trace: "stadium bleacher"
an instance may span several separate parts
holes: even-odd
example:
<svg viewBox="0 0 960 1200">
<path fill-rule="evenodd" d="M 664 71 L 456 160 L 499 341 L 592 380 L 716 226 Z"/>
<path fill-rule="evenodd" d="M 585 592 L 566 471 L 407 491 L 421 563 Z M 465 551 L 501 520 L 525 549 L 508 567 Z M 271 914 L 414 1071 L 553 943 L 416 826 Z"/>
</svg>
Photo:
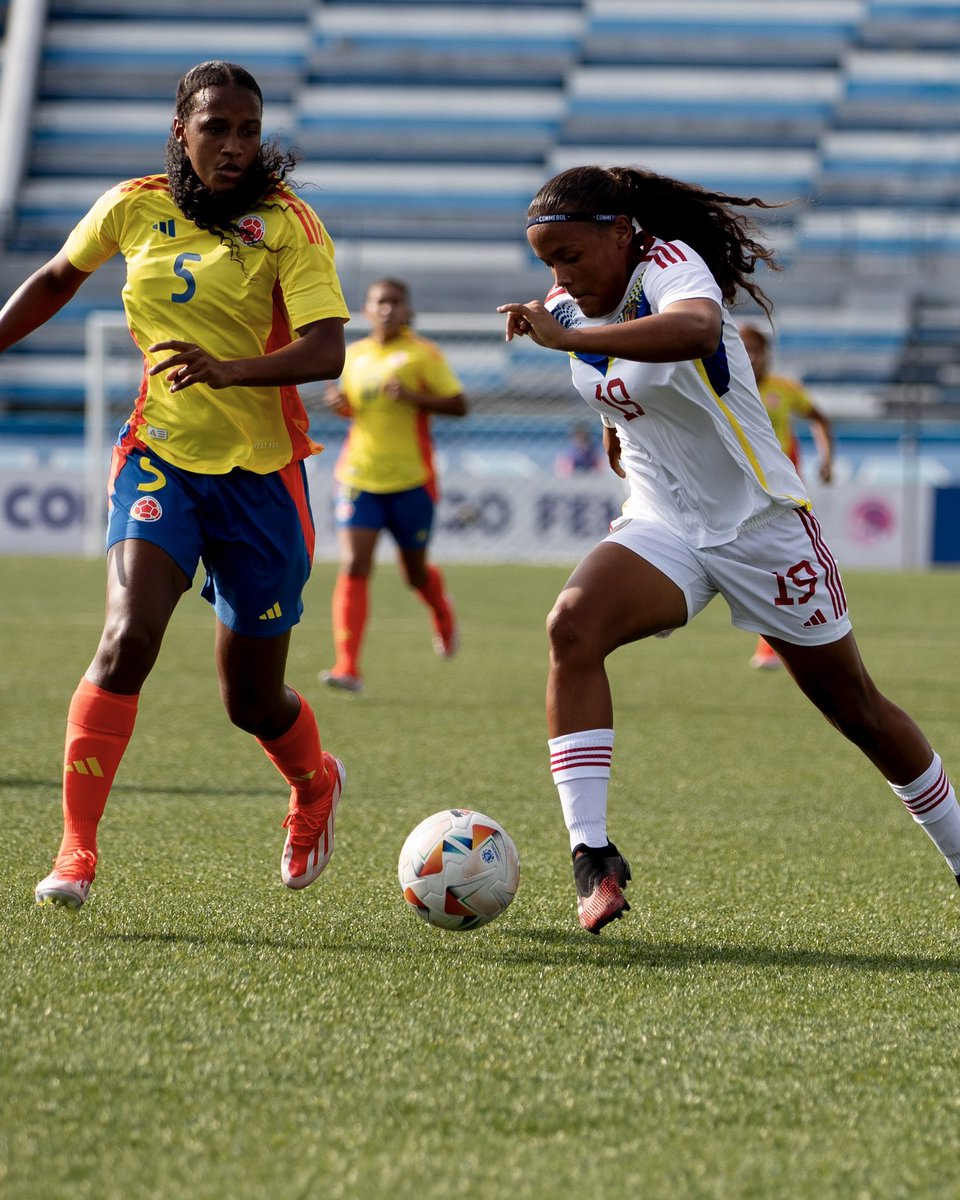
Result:
<svg viewBox="0 0 960 1200">
<path fill-rule="evenodd" d="M 505 298 L 542 294 L 547 277 L 526 248 L 521 219 L 530 195 L 549 174 L 580 161 L 632 162 L 723 190 L 785 204 L 758 219 L 787 269 L 761 279 L 776 304 L 782 366 L 831 388 L 882 397 L 935 339 L 919 315 L 960 309 L 960 4 L 949 0 L 675 0 L 487 0 L 483 3 L 324 0 L 232 0 L 228 23 L 219 0 L 153 0 L 148 9 L 132 0 L 49 0 L 28 165 L 0 269 L 6 293 L 55 248 L 96 195 L 119 178 L 161 169 L 174 81 L 185 68 L 206 57 L 232 57 L 250 67 L 265 90 L 267 130 L 300 150 L 297 176 L 335 238 L 348 301 L 357 307 L 368 280 L 387 271 L 409 278 L 422 310 L 487 314 Z M 117 306 L 121 265 L 111 264 L 93 278 L 67 310 L 0 361 L 0 430 L 50 411 L 69 422 L 82 381 L 83 322 L 89 310 Z M 938 341 L 936 379 L 950 376 L 946 335 Z M 956 402 L 956 381 L 942 393 Z"/>
<path fill-rule="evenodd" d="M 864 19 L 861 0 L 779 0 L 774 5 L 767 0 L 726 0 L 721 7 L 713 0 L 687 0 L 680 4 L 665 4 L 658 0 L 595 0 L 587 6 L 587 25 L 584 41 L 584 62 L 608 65 L 656 66 L 695 65 L 730 66 L 836 68 Z"/>
</svg>

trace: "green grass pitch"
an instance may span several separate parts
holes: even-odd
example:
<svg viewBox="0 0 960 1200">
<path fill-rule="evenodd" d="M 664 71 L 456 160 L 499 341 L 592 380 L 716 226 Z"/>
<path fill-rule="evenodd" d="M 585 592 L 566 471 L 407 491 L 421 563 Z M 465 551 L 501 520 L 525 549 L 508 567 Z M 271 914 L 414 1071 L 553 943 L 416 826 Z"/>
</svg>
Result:
<svg viewBox="0 0 960 1200">
<path fill-rule="evenodd" d="M 564 1200 L 569 1197 L 873 1200 L 957 1196 L 960 1141 L 960 893 L 941 858 L 870 765 L 822 721 L 783 674 L 750 672 L 753 638 L 732 628 L 721 601 L 673 638 L 623 649 L 610 659 L 617 727 L 609 829 L 633 862 L 632 913 L 594 939 L 578 930 L 565 833 L 546 764 L 544 618 L 567 571 L 553 568 L 448 567 L 464 630 L 462 653 L 449 663 L 433 658 L 426 612 L 385 561 L 375 580 L 362 697 L 325 692 L 316 675 L 330 663 L 330 565 L 319 566 L 308 588 L 306 618 L 294 635 L 288 679 L 315 703 L 325 743 L 345 760 L 349 775 L 332 866 L 312 889 L 291 894 L 278 879 L 286 789 L 257 747 L 225 721 L 214 680 L 212 615 L 193 589 L 174 618 L 101 828 L 101 867 L 90 902 L 78 915 L 34 907 L 31 888 L 46 871 L 60 834 L 59 777 L 66 703 L 93 652 L 102 619 L 102 563 L 5 558 L 1 564 L 0 930 L 0 1197 L 4 1200 L 442 1200 Z M 881 687 L 919 719 L 955 777 L 960 779 L 959 575 L 847 573 L 846 584 L 862 652 Z M 395 876 L 398 850 L 411 827 L 430 812 L 462 804 L 497 817 L 518 842 L 523 872 L 517 899 L 498 923 L 466 934 L 433 930 L 403 905 Z"/>
</svg>

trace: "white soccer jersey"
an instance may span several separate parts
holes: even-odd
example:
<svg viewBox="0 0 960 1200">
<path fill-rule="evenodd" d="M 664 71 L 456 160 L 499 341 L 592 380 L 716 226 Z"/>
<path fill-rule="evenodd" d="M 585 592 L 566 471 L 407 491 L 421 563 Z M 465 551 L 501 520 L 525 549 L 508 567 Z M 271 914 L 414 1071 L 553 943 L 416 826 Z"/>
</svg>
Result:
<svg viewBox="0 0 960 1200">
<path fill-rule="evenodd" d="M 708 298 L 722 306 L 723 321 L 720 345 L 709 358 L 669 363 L 649 363 L 571 352 L 572 379 L 583 399 L 617 430 L 630 492 L 623 511 L 630 516 L 652 516 L 667 523 L 687 544 L 699 548 L 729 543 L 744 523 L 774 505 L 809 508 L 809 498 L 795 469 L 781 449 L 754 384 L 751 366 L 736 325 L 723 305 L 719 286 L 700 255 L 685 243 L 654 241 L 633 275 L 619 306 L 607 316 L 587 319 L 566 291 L 556 287 L 547 297 L 547 307 L 566 328 L 613 324 L 658 313 L 680 300 Z"/>
</svg>

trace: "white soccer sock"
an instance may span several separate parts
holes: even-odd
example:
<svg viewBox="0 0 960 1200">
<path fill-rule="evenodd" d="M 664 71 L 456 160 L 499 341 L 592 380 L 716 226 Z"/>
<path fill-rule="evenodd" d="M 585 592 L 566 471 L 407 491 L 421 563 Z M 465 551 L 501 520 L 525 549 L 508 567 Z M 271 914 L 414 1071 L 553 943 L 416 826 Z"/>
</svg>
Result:
<svg viewBox="0 0 960 1200">
<path fill-rule="evenodd" d="M 550 767 L 559 795 L 565 823 L 569 833 L 571 850 L 580 844 L 600 848 L 607 844 L 606 819 L 607 795 L 611 766 L 614 731 L 610 729 L 591 729 L 549 739 Z"/>
<path fill-rule="evenodd" d="M 916 822 L 921 826 L 943 855 L 954 874 L 960 874 L 960 810 L 954 789 L 944 770 L 939 755 L 935 753 L 930 767 L 915 781 L 906 785 L 890 784 Z"/>
</svg>

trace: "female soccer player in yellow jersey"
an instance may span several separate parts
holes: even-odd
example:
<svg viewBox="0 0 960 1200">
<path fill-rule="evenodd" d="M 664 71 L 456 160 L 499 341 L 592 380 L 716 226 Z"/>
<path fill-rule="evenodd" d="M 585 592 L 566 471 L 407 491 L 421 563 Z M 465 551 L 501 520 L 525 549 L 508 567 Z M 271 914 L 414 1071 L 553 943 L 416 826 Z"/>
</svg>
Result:
<svg viewBox="0 0 960 1200">
<path fill-rule="evenodd" d="M 303 460 L 322 449 L 310 439 L 296 384 L 338 377 L 343 363 L 346 310 L 327 233 L 315 214 L 284 181 L 295 160 L 261 139 L 262 94 L 255 79 L 239 65 L 214 61 L 194 66 L 179 81 L 165 174 L 124 181 L 99 198 L 54 257 L 25 281 L 0 312 L 0 351 L 18 341 L 60 310 L 98 266 L 119 252 L 128 264 L 123 300 L 132 336 L 144 354 L 144 383 L 114 449 L 109 488 L 106 616 L 99 646 L 72 699 L 68 716 L 63 786 L 64 835 L 52 871 L 35 888 L 38 903 L 78 908 L 86 901 L 97 865 L 97 831 L 112 782 L 134 727 L 139 694 L 158 654 L 169 619 L 202 560 L 207 576 L 202 592 L 216 613 L 216 664 L 221 695 L 229 720 L 254 736 L 291 787 L 280 873 L 287 887 L 302 889 L 318 877 L 333 850 L 334 815 L 346 775 L 338 759 L 322 750 L 315 718 L 306 700 L 284 682 L 290 629 L 299 619 L 315 543 Z"/>
<path fill-rule="evenodd" d="M 573 854 L 580 923 L 594 934 L 628 908 L 623 890 L 631 874 L 626 860 L 607 838 L 607 793 L 614 737 L 612 701 L 604 660 L 617 647 L 684 626 L 719 593 L 729 604 L 734 625 L 766 636 L 805 695 L 873 762 L 960 877 L 960 807 L 942 764 L 915 721 L 878 691 L 861 659 L 850 625 L 841 578 L 797 473 L 779 445 L 755 387 L 751 364 L 728 308 L 743 291 L 765 305 L 765 296 L 751 277 L 758 261 L 770 261 L 771 253 L 751 237 L 742 209 L 763 202 L 723 195 L 636 168 L 587 166 L 566 170 L 543 185 L 528 207 L 527 234 L 531 247 L 552 273 L 555 285 L 544 302 L 505 303 L 506 337 L 523 336 L 569 355 L 575 387 L 602 421 L 609 464 L 631 485 L 623 516 L 574 571 L 550 613 L 547 700 L 550 758 Z"/>
<path fill-rule="evenodd" d="M 396 543 L 405 580 L 430 609 L 436 654 L 446 659 L 456 651 L 459 636 L 454 610 L 439 568 L 427 560 L 437 492 L 430 431 L 430 415 L 464 416 L 468 410 L 460 381 L 436 345 L 414 333 L 410 327 L 413 315 L 406 283 L 382 278 L 368 287 L 363 311 L 371 326 L 370 335 L 348 346 L 341 385 L 328 387 L 326 401 L 333 411 L 350 419 L 349 433 L 336 467 L 337 492 L 336 517 L 340 550 L 340 566 L 333 593 L 332 610 L 336 662 L 320 676 L 331 687 L 358 693 L 363 687 L 359 658 L 368 617 L 368 587 L 380 531 L 387 529 Z"/>
</svg>

